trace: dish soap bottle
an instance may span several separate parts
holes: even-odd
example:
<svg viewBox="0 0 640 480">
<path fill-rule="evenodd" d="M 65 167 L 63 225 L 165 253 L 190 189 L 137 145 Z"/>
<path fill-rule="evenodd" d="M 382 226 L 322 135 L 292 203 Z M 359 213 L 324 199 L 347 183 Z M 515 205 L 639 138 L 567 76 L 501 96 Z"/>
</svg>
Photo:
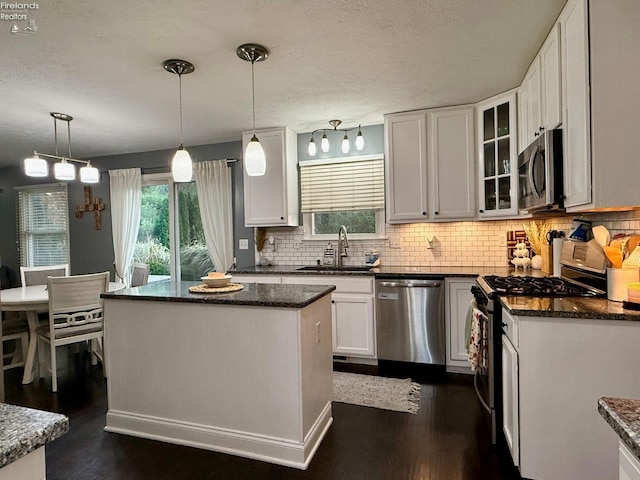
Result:
<svg viewBox="0 0 640 480">
<path fill-rule="evenodd" d="M 335 259 L 335 251 L 332 247 L 331 242 L 328 242 L 323 254 L 323 264 L 326 265 L 334 265 Z"/>
</svg>

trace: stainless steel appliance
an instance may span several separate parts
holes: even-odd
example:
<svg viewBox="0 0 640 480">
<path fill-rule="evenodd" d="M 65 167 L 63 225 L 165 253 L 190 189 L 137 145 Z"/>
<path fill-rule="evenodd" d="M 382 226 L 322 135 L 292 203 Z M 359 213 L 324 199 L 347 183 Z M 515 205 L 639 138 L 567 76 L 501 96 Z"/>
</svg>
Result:
<svg viewBox="0 0 640 480">
<path fill-rule="evenodd" d="M 563 209 L 562 147 L 562 130 L 555 129 L 541 132 L 536 138 L 518 157 L 519 197 L 519 209 L 531 212 Z"/>
<path fill-rule="evenodd" d="M 390 360 L 428 364 L 445 365 L 445 325 L 443 305 L 444 296 L 443 279 L 417 280 L 398 279 L 396 280 L 376 280 L 376 289 L 377 358 L 381 360 Z"/>
<path fill-rule="evenodd" d="M 502 348 L 502 332 L 503 328 L 502 309 L 499 300 L 501 296 L 523 296 L 546 297 L 571 296 L 606 296 L 606 276 L 604 272 L 603 259 L 593 252 L 597 251 L 591 242 L 578 242 L 564 240 L 560 262 L 562 266 L 561 277 L 530 276 L 524 275 L 502 276 L 487 275 L 478 277 L 476 286 L 471 289 L 478 307 L 488 318 L 487 326 L 488 347 L 486 368 L 477 369 L 474 381 L 478 397 L 489 418 L 492 442 L 496 443 L 499 427 L 502 423 L 502 408 L 501 404 L 502 392 L 502 362 L 500 352 Z"/>
</svg>

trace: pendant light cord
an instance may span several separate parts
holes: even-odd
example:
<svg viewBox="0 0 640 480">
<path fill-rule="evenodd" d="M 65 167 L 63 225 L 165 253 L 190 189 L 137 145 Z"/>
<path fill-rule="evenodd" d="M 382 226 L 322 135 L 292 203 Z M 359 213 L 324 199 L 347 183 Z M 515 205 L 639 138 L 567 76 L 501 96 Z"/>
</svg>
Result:
<svg viewBox="0 0 640 480">
<path fill-rule="evenodd" d="M 71 122 L 67 121 L 68 133 L 68 157 L 70 158 L 72 157 L 71 150 L 71 146 L 70 127 L 70 123 Z"/>
<path fill-rule="evenodd" d="M 180 125 L 180 147 L 183 147 L 183 120 L 182 99 L 182 92 L 181 81 L 182 71 L 181 69 L 178 73 L 179 81 L 179 103 Z"/>
<path fill-rule="evenodd" d="M 57 134 L 57 119 L 54 117 L 53 116 L 54 122 L 54 139 L 55 151 L 55 155 L 58 156 Z"/>
<path fill-rule="evenodd" d="M 253 133 L 255 137 L 255 92 L 254 71 L 254 64 L 255 60 L 253 58 L 251 62 L 252 82 L 252 104 L 253 126 Z"/>
</svg>

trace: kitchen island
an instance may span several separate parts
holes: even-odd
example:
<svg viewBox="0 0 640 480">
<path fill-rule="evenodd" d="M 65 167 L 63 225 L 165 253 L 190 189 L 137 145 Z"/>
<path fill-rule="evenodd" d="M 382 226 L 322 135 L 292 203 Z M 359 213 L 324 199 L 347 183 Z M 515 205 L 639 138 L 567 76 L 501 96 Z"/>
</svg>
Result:
<svg viewBox="0 0 640 480">
<path fill-rule="evenodd" d="M 197 283 L 165 281 L 102 295 L 105 299 L 105 366 L 108 379 L 108 409 L 104 430 L 238 455 L 303 469 L 307 467 L 331 423 L 332 369 L 330 294 L 336 287 L 321 285 L 281 285 L 245 284 L 243 290 L 231 293 L 193 294 L 188 289 Z"/>
</svg>

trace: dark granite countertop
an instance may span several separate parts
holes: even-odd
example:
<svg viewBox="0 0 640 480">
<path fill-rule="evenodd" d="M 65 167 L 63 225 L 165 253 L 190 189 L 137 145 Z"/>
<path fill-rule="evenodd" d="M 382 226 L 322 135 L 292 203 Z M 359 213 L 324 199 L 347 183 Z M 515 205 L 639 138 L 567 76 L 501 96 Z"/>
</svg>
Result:
<svg viewBox="0 0 640 480">
<path fill-rule="evenodd" d="M 424 266 L 382 266 L 373 268 L 368 271 L 320 270 L 300 270 L 301 265 L 278 265 L 276 266 L 258 266 L 238 267 L 230 274 L 240 274 L 303 275 L 344 275 L 373 276 L 377 278 L 416 278 L 421 277 L 425 278 L 438 277 L 469 277 L 474 278 L 480 275 L 511 275 L 514 269 L 507 266 L 501 267 L 483 267 L 461 266 L 440 267 Z M 351 265 L 362 268 L 363 264 Z"/>
<path fill-rule="evenodd" d="M 232 274 L 311 275 L 341 275 L 372 276 L 377 279 L 403 278 L 466 277 L 474 278 L 481 275 L 491 275 L 506 276 L 511 275 L 544 276 L 549 275 L 537 270 L 515 270 L 511 267 L 483 267 L 461 266 L 434 267 L 428 266 L 383 266 L 374 268 L 369 271 L 328 271 L 300 270 L 300 265 L 280 265 L 276 266 L 258 266 L 238 267 Z M 515 315 L 522 316 L 599 319 L 604 320 L 625 320 L 640 321 L 640 312 L 631 310 L 623 309 L 621 302 L 610 301 L 605 298 L 583 297 L 575 297 L 547 298 L 520 296 L 500 296 L 500 302 Z"/>
<path fill-rule="evenodd" d="M 60 414 L 0 403 L 0 468 L 13 462 L 58 438 L 67 433 L 69 429 L 69 419 L 65 416 Z"/>
<path fill-rule="evenodd" d="M 513 315 L 520 316 L 552 317 L 569 318 L 580 318 L 604 320 L 623 320 L 640 321 L 640 311 L 623 309 L 621 302 L 610 301 L 601 297 L 564 297 L 546 298 L 523 296 L 500 296 L 500 301 Z"/>
<path fill-rule="evenodd" d="M 598 402 L 598 411 L 618 435 L 622 441 L 640 461 L 640 400 L 605 397 L 601 397 Z"/>
<path fill-rule="evenodd" d="M 236 305 L 271 307 L 302 308 L 335 290 L 335 285 L 295 285 L 273 284 L 243 284 L 244 288 L 240 291 L 228 293 L 189 293 L 189 287 L 200 284 L 200 282 L 168 281 L 155 282 L 141 287 L 125 289 L 103 294 L 103 298 L 110 299 L 196 303 Z"/>
</svg>

